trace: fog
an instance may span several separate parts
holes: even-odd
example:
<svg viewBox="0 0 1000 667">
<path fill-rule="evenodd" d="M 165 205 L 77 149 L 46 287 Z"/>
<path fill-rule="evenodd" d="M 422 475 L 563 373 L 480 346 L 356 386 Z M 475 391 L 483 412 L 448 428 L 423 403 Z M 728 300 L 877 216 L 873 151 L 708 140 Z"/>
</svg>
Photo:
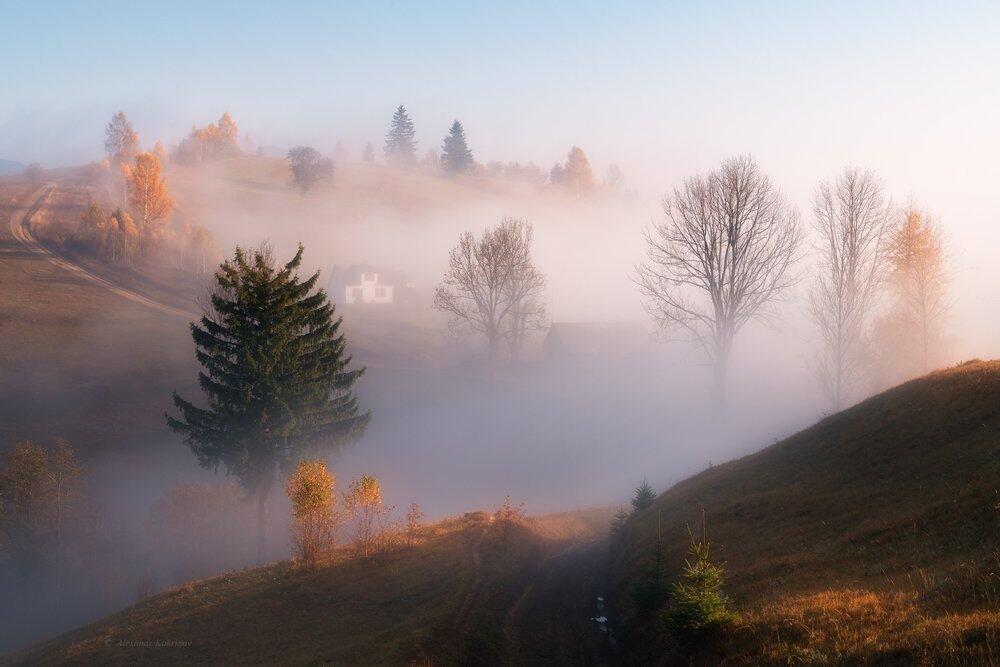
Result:
<svg viewBox="0 0 1000 667">
<path fill-rule="evenodd" d="M 328 459 L 342 491 L 351 478 L 370 473 L 381 479 L 387 501 L 400 509 L 417 501 L 431 519 L 497 506 L 507 494 L 536 514 L 593 506 L 626 505 L 632 489 L 645 479 L 659 491 L 698 471 L 759 449 L 814 422 L 827 408 L 806 363 L 817 342 L 803 305 L 814 258 L 808 253 L 794 269 L 801 280 L 776 306 L 772 325 L 749 324 L 737 339 L 725 409 L 710 401 L 711 368 L 701 349 L 655 332 L 634 284 L 635 266 L 644 259 L 644 230 L 662 214 L 658 198 L 633 191 L 581 199 L 533 185 L 482 177 L 458 182 L 350 162 L 339 166 L 333 187 L 306 195 L 291 189 L 282 159 L 248 158 L 241 162 L 171 167 L 167 180 L 177 199 L 176 220 L 207 226 L 226 254 L 236 245 L 272 244 L 278 261 L 290 258 L 299 242 L 305 246 L 304 274 L 317 270 L 338 306 L 356 363 L 368 369 L 356 392 L 374 418 L 362 440 Z M 196 554 L 149 532 L 150 509 L 172 489 L 189 482 L 223 484 L 225 476 L 200 469 L 186 446 L 159 421 L 173 388 L 195 398 L 193 350 L 185 321 L 164 316 L 155 346 L 163 356 L 154 390 L 131 408 L 147 412 L 144 434 L 87 435 L 77 446 L 88 468 L 89 491 L 102 510 L 118 574 L 114 580 L 84 577 L 26 602 L 12 590 L 3 645 L 9 649 L 130 604 L 141 586 L 157 589 L 253 563 L 253 527 L 247 503 L 200 540 Z M 544 332 L 536 332 L 521 363 L 489 367 L 481 339 L 449 337 L 445 317 L 431 308 L 431 293 L 446 269 L 448 253 L 462 231 L 481 232 L 507 215 L 525 219 L 534 226 L 533 260 L 547 279 L 545 298 L 551 323 L 625 323 L 643 335 L 622 341 L 615 353 L 552 359 L 543 347 Z M 948 237 L 954 265 L 951 360 L 996 353 L 996 317 L 975 305 L 983 292 L 981 264 L 969 271 L 968 259 L 979 251 L 965 246 L 960 228 Z M 387 306 L 347 306 L 333 277 L 351 264 L 401 273 L 413 288 L 406 302 Z M 69 423 L 80 413 L 119 409 L 73 393 L 78 378 L 61 378 L 58 367 L 31 368 L 33 415 L 56 414 Z M 268 557 L 289 557 L 288 508 L 279 486 L 271 496 Z M 109 385 L 135 377 L 141 357 L 108 354 Z M 71 342 L 81 355 L 104 333 L 97 319 Z M 793 201 L 807 217 L 808 199 Z M 37 423 L 24 434 L 42 438 Z M 129 314 L 121 315 L 119 325 L 128 329 Z"/>
<path fill-rule="evenodd" d="M 946 363 L 1000 356 L 1000 281 L 997 170 L 996 18 L 984 10 L 938 14 L 927 6 L 854 24 L 850 11 L 784 8 L 795 29 L 763 9 L 626 11 L 558 11 L 533 6 L 520 17 L 479 16 L 482 45 L 453 40 L 453 25 L 407 9 L 386 19 L 398 43 L 384 49 L 357 16 L 272 16 L 269 24 L 209 35 L 184 12 L 130 8 L 143 29 L 121 32 L 110 19 L 88 31 L 77 24 L 94 9 L 67 11 L 37 43 L 26 8 L 0 26 L 0 42 L 9 47 L 10 85 L 0 96 L 0 158 L 73 168 L 101 158 L 101 127 L 119 107 L 129 113 L 146 149 L 159 139 L 168 147 L 224 111 L 232 112 L 250 149 L 243 158 L 196 166 L 169 165 L 165 178 L 176 203 L 172 221 L 202 225 L 214 235 L 222 255 L 267 241 L 280 262 L 305 245 L 303 274 L 317 270 L 344 320 L 349 350 L 367 371 L 355 390 L 374 417 L 362 440 L 328 458 L 340 491 L 361 474 L 377 475 L 397 513 L 418 502 L 431 520 L 499 505 L 508 494 L 533 514 L 627 503 L 633 488 L 645 479 L 659 492 L 694 473 L 764 447 L 815 422 L 830 409 L 809 367 L 819 339 L 806 311 L 806 293 L 816 271 L 815 238 L 807 232 L 804 257 L 793 268 L 799 279 L 777 304 L 770 327 L 753 321 L 736 338 L 725 408 L 710 400 L 712 371 L 703 350 L 656 331 L 634 283 L 636 265 L 645 260 L 644 230 L 663 215 L 659 198 L 732 155 L 752 154 L 809 226 L 814 187 L 850 165 L 873 169 L 896 205 L 912 199 L 936 217 L 945 233 L 949 277 Z M 26 279 L 30 294 L 3 297 L 35 303 L 4 319 L 3 452 L 20 440 L 69 436 L 82 460 L 101 547 L 57 577 L 0 588 L 0 651 L 42 639 L 135 602 L 138 588 L 159 589 L 255 563 L 249 506 L 225 506 L 196 537 L 167 537 L 150 528 L 151 508 L 174 488 L 191 483 L 222 485 L 232 479 L 201 468 L 185 444 L 163 422 L 173 389 L 198 402 L 194 349 L 186 320 L 83 294 L 75 277 Z M 544 296 L 550 323 L 615 324 L 642 335 L 617 339 L 614 351 L 553 358 L 535 331 L 521 362 L 489 367 L 482 339 L 449 337 L 446 317 L 430 306 L 460 233 L 480 233 L 509 215 L 532 223 L 533 260 L 547 280 Z M 544 173 L 575 144 L 586 150 L 598 181 L 611 163 L 625 171 L 623 191 L 579 198 L 545 185 L 480 176 L 455 179 L 364 164 L 358 158 L 369 141 L 378 153 L 391 110 L 403 100 L 418 125 L 418 156 L 437 146 L 454 116 L 464 122 L 476 160 L 536 162 Z M 331 155 L 338 140 L 351 150 L 329 185 L 305 196 L 292 188 L 284 159 L 252 156 L 258 146 L 273 155 L 302 143 Z M 407 299 L 388 306 L 347 306 L 338 272 L 361 264 L 406 280 Z M 267 557 L 289 557 L 288 506 L 279 483 L 271 495 Z M 270 55 L 284 47 L 296 67 Z M 862 386 L 848 402 L 862 400 L 874 389 Z M 121 54 L 146 52 L 149 62 Z M 60 313 L 39 310 L 51 301 Z"/>
</svg>

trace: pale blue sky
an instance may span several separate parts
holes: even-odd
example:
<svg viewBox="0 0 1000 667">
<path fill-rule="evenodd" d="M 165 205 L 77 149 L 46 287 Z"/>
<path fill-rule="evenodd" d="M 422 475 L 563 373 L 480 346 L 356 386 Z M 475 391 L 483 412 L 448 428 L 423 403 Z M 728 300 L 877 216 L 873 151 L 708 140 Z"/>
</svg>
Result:
<svg viewBox="0 0 1000 667">
<path fill-rule="evenodd" d="M 340 138 L 352 146 L 380 140 L 394 105 L 405 102 L 416 122 L 422 150 L 437 145 L 453 116 L 464 120 L 476 154 L 483 159 L 532 159 L 548 165 L 575 142 L 589 149 L 599 164 L 614 161 L 655 166 L 660 156 L 713 163 L 719 152 L 790 150 L 789 139 L 825 134 L 836 147 L 888 132 L 941 133 L 946 122 L 960 123 L 997 116 L 1000 12 L 998 3 L 775 3 L 509 3 L 39 2 L 1 1 L 0 52 L 7 67 L 0 83 L 0 157 L 55 164 L 77 162 L 99 155 L 102 123 L 118 108 L 131 115 L 144 141 L 179 139 L 193 123 L 203 124 L 228 109 L 259 141 L 270 144 L 312 143 L 324 149 Z"/>
</svg>

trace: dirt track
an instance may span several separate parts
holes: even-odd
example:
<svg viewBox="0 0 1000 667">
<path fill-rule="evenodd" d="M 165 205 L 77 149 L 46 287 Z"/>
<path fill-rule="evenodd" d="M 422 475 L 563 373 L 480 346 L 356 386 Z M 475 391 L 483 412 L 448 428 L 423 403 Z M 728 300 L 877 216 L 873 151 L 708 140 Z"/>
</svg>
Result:
<svg viewBox="0 0 1000 667">
<path fill-rule="evenodd" d="M 53 183 L 48 183 L 40 187 L 27 197 L 25 203 L 13 212 L 10 218 L 10 230 L 12 237 L 33 252 L 44 257 L 57 266 L 82 276 L 119 296 L 151 309 L 190 320 L 198 319 L 198 314 L 181 309 L 156 301 L 119 285 L 82 267 L 41 244 L 32 234 L 30 222 L 33 215 L 44 207 L 45 203 L 59 186 Z"/>
</svg>

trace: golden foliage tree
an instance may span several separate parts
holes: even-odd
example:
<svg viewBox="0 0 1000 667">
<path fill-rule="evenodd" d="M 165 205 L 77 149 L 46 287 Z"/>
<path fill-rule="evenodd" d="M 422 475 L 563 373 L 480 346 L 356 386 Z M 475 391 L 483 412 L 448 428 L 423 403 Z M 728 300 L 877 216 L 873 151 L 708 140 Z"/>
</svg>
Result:
<svg viewBox="0 0 1000 667">
<path fill-rule="evenodd" d="M 919 356 L 916 361 L 922 372 L 927 372 L 936 345 L 940 342 L 943 322 L 948 310 L 947 295 L 948 277 L 945 265 L 944 236 L 939 224 L 928 214 L 911 203 L 902 214 L 900 224 L 891 234 L 889 248 L 889 259 L 891 267 L 890 285 L 896 298 L 896 303 L 903 325 L 915 339 Z"/>
<path fill-rule="evenodd" d="M 159 236 L 162 230 L 162 223 L 172 210 L 173 202 L 168 193 L 162 174 L 162 167 L 159 159 L 152 153 L 141 153 L 136 156 L 134 165 L 124 165 L 122 169 L 126 182 L 129 207 L 139 223 L 140 252 L 146 252 L 148 248 Z"/>
<path fill-rule="evenodd" d="M 911 203 L 900 215 L 899 221 L 890 234 L 888 249 L 889 274 L 888 283 L 892 299 L 889 308 L 873 324 L 871 331 L 871 357 L 867 365 L 873 388 L 880 390 L 925 372 L 946 362 L 944 326 L 948 311 L 947 291 L 948 283 L 944 234 L 934 219 Z"/>
<path fill-rule="evenodd" d="M 99 205 L 92 203 L 81 217 L 81 236 L 89 243 L 93 245 L 102 256 L 109 256 L 110 222 L 106 213 Z"/>
<path fill-rule="evenodd" d="M 119 208 L 114 211 L 109 219 L 109 232 L 111 236 L 111 261 L 120 261 L 128 265 L 138 248 L 139 231 L 131 215 Z"/>
<path fill-rule="evenodd" d="M 190 134 L 177 148 L 175 155 L 176 161 L 182 164 L 196 165 L 206 161 L 216 160 L 241 154 L 238 143 L 238 126 L 229 113 L 224 113 L 217 123 L 212 123 L 202 128 L 192 127 Z"/>
<path fill-rule="evenodd" d="M 344 507 L 351 519 L 354 529 L 354 538 L 356 547 L 360 555 L 369 556 L 376 552 L 381 532 L 387 528 L 387 518 L 393 507 L 383 504 L 381 485 L 375 476 L 366 475 L 352 480 L 348 493 L 344 494 Z"/>
<path fill-rule="evenodd" d="M 321 459 L 312 461 L 301 461 L 289 478 L 286 487 L 286 492 L 291 502 L 293 518 L 292 530 L 293 540 L 297 555 L 301 562 L 311 567 L 315 566 L 318 557 L 333 547 L 339 520 L 336 504 L 335 479 Z"/>
</svg>

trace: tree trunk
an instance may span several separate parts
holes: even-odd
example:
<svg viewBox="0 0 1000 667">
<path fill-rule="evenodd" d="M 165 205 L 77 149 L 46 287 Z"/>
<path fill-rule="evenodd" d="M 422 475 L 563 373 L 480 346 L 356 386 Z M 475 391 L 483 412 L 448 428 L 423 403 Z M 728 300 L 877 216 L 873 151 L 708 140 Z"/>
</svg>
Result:
<svg viewBox="0 0 1000 667">
<path fill-rule="evenodd" d="M 256 538 L 257 544 L 257 564 L 261 566 L 264 562 L 266 548 L 266 532 L 268 520 L 267 509 L 267 501 L 268 491 L 263 491 L 258 493 L 257 522 L 257 534 Z"/>
<path fill-rule="evenodd" d="M 714 359 L 713 401 L 718 408 L 725 409 L 727 405 L 727 391 L 726 391 L 728 364 L 728 350 L 718 350 Z"/>
</svg>

